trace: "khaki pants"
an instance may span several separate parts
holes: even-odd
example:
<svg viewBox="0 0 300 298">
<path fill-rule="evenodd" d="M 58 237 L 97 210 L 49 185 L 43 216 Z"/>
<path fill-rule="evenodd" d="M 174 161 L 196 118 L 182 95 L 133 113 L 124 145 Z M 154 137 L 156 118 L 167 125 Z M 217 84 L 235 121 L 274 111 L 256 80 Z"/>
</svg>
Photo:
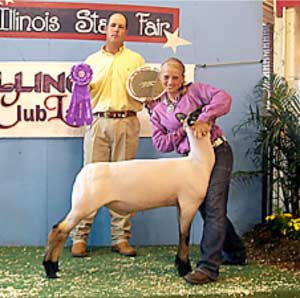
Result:
<svg viewBox="0 0 300 298">
<path fill-rule="evenodd" d="M 84 164 L 95 162 L 109 162 L 127 160 L 135 158 L 138 146 L 140 126 L 139 120 L 136 116 L 119 119 L 96 118 L 86 132 L 84 139 Z M 128 240 L 131 236 L 130 227 L 131 229 L 130 218 L 131 214 L 124 216 L 117 213 L 109 209 L 111 217 L 111 229 L 112 245 Z M 75 227 L 71 233 L 73 243 L 82 241 L 87 242 L 88 237 L 91 230 L 91 226 L 97 213 L 95 212 L 84 219 Z"/>
</svg>

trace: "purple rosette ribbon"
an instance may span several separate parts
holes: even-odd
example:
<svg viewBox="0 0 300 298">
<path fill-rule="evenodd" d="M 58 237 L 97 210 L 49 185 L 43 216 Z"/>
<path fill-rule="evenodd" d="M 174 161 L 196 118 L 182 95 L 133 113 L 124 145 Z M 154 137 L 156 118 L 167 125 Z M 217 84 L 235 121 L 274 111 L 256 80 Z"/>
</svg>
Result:
<svg viewBox="0 0 300 298">
<path fill-rule="evenodd" d="M 74 82 L 74 84 L 71 101 L 67 113 L 66 120 L 68 124 L 78 126 L 82 126 L 86 123 L 88 125 L 92 123 L 93 117 L 90 97 L 88 85 L 92 78 L 93 73 L 91 68 L 88 64 L 80 63 L 81 64 L 74 65 L 71 69 L 71 74 L 70 72 L 71 77 Z"/>
</svg>

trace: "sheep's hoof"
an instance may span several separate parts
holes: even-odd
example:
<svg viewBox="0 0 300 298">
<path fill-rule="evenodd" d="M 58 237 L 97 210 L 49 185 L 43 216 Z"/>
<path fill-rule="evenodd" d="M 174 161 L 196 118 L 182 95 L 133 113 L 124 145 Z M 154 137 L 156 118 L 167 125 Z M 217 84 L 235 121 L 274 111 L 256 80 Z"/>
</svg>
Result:
<svg viewBox="0 0 300 298">
<path fill-rule="evenodd" d="M 189 259 L 187 259 L 187 262 L 183 262 L 178 256 L 179 255 L 176 255 L 175 264 L 176 267 L 178 272 L 179 276 L 183 277 L 184 276 L 190 272 L 192 271 L 192 269 L 191 264 Z"/>
<path fill-rule="evenodd" d="M 58 261 L 56 262 L 52 262 L 54 263 L 54 267 L 57 273 L 58 271 L 59 273 L 59 268 Z"/>
<path fill-rule="evenodd" d="M 58 266 L 58 262 L 46 261 L 44 259 L 43 263 L 43 267 L 44 266 L 47 278 L 51 278 L 52 279 L 57 278 L 56 272 L 59 271 Z"/>
</svg>

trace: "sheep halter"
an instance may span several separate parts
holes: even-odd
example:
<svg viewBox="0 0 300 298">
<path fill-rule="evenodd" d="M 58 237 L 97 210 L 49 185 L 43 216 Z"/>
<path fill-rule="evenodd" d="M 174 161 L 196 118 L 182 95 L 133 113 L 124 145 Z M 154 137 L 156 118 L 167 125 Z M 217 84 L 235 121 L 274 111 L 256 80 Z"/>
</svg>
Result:
<svg viewBox="0 0 300 298">
<path fill-rule="evenodd" d="M 92 123 L 93 117 L 91 103 L 88 86 L 89 83 L 92 79 L 92 75 L 93 73 L 91 68 L 88 64 L 80 63 L 81 64 L 74 65 L 71 69 L 70 75 L 74 82 L 74 86 L 72 94 L 71 102 L 67 112 L 66 120 L 68 124 L 76 126 L 82 126 L 86 123 L 88 125 Z"/>
</svg>

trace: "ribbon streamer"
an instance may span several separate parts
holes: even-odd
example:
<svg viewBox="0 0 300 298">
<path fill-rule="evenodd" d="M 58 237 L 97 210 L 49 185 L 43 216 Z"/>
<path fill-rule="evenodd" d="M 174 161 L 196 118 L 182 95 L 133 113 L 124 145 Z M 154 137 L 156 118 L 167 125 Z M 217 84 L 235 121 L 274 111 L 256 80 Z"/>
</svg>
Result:
<svg viewBox="0 0 300 298">
<path fill-rule="evenodd" d="M 91 104 L 88 85 L 92 78 L 92 70 L 89 65 L 84 63 L 79 63 L 81 64 L 74 65 L 71 69 L 70 75 L 74 82 L 74 86 L 71 100 L 70 105 L 67 112 L 66 120 L 68 124 L 78 126 L 78 127 L 82 126 L 86 123 L 88 125 L 92 123 L 93 119 L 92 109 Z"/>
</svg>

